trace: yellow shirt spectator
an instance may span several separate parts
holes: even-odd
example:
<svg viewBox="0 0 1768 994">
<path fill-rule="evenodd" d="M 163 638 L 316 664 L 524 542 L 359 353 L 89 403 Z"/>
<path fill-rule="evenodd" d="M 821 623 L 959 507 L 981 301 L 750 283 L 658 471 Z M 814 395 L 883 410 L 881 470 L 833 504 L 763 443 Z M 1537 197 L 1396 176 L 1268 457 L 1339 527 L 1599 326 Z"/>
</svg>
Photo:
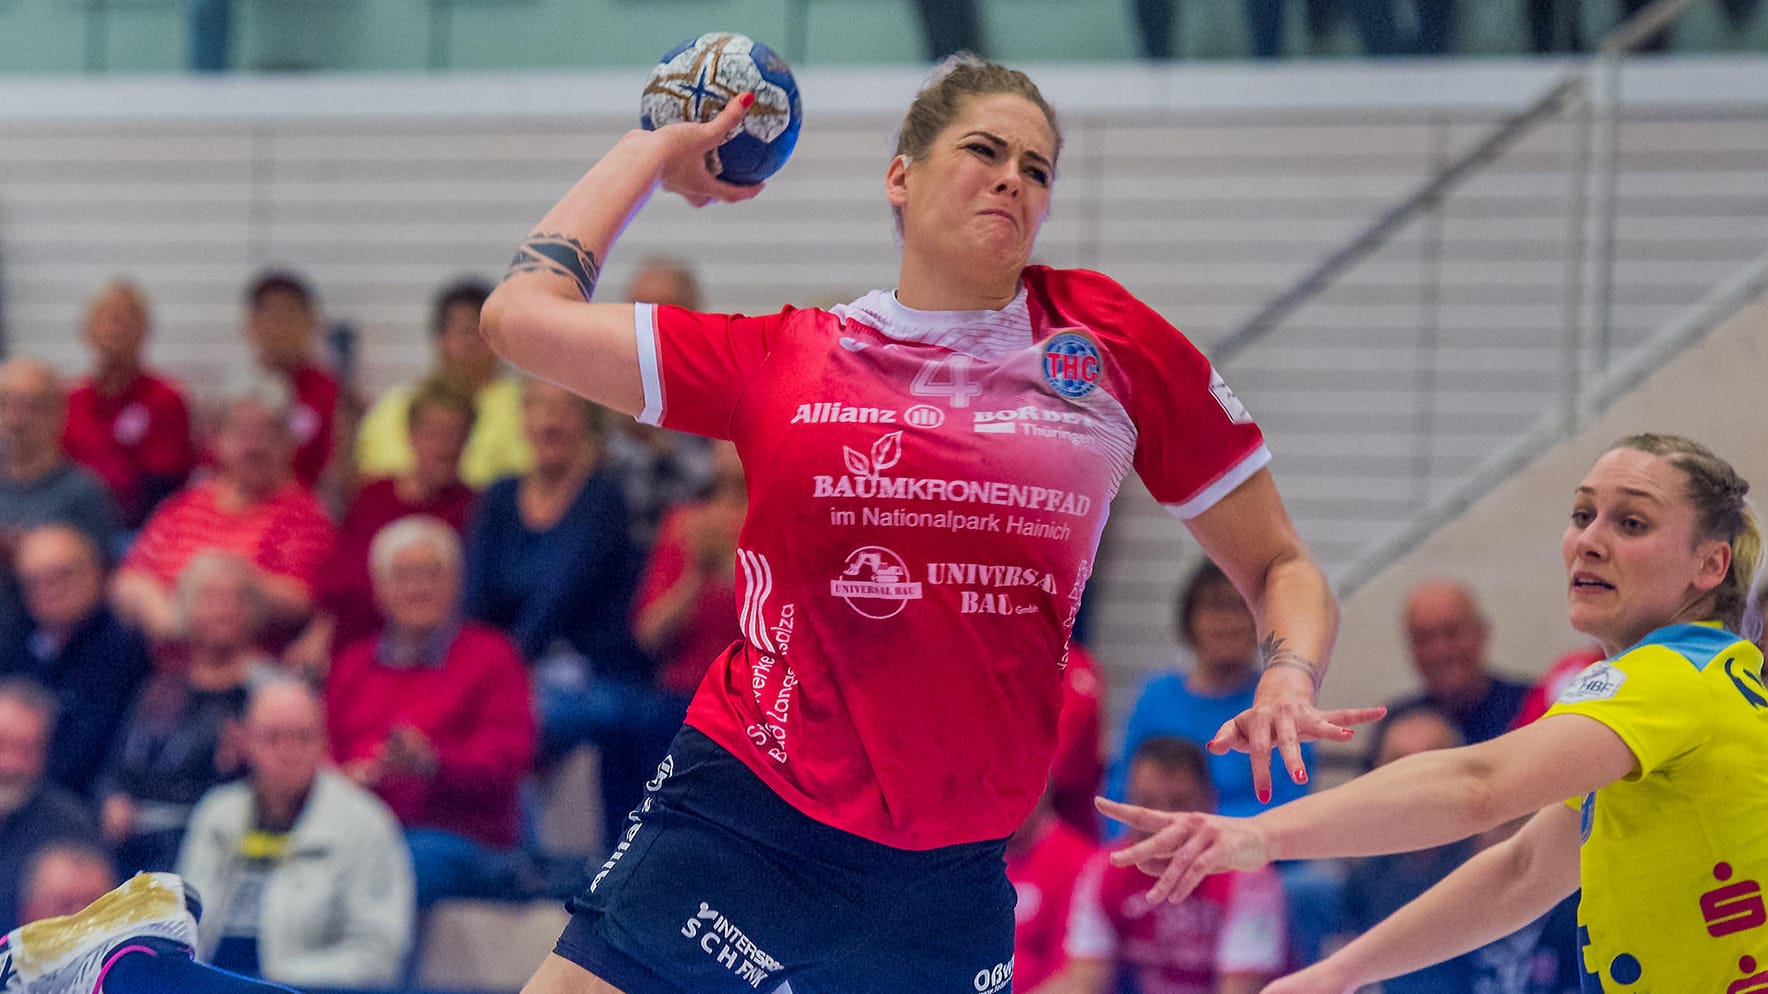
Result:
<svg viewBox="0 0 1768 994">
<path fill-rule="evenodd" d="M 499 478 L 526 473 L 531 468 L 533 456 L 523 431 L 520 382 L 512 377 L 499 377 L 480 390 L 474 398 L 477 415 L 460 463 L 460 476 L 467 485 L 479 490 Z M 356 441 L 355 454 L 360 474 L 366 479 L 399 475 L 411 469 L 416 459 L 409 441 L 408 413 L 414 387 L 408 383 L 388 390 L 363 418 Z"/>
</svg>

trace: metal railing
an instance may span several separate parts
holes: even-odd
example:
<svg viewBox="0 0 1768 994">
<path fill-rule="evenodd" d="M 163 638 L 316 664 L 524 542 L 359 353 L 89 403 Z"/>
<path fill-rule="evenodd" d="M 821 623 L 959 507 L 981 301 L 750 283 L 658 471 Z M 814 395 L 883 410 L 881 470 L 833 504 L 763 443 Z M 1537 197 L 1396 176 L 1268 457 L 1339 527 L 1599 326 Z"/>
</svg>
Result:
<svg viewBox="0 0 1768 994">
<path fill-rule="evenodd" d="M 1621 81 L 1626 57 L 1701 0 L 1658 0 L 1607 35 L 1593 59 L 1569 69 L 1521 111 L 1497 123 L 1405 196 L 1207 350 L 1218 366 L 1267 363 L 1283 349 L 1333 347 L 1323 334 L 1309 339 L 1333 306 L 1332 291 L 1351 297 L 1357 285 L 1373 285 L 1415 234 L 1423 269 L 1418 292 L 1428 313 L 1420 320 L 1415 348 L 1426 365 L 1443 349 L 1471 345 L 1441 331 L 1444 221 L 1450 200 L 1490 174 L 1505 156 L 1552 125 L 1564 127 L 1565 229 L 1552 403 L 1467 457 L 1450 453 L 1437 436 L 1467 429 L 1433 408 L 1442 373 L 1422 374 L 1416 395 L 1413 472 L 1425 474 L 1401 522 L 1327 564 L 1341 596 L 1347 595 L 1556 442 L 1569 436 L 1647 371 L 1718 324 L 1768 286 L 1768 256 L 1751 260 L 1688 303 L 1686 293 L 1665 293 L 1654 304 L 1679 307 L 1671 319 L 1624 342 L 1616 338 L 1615 313 L 1623 107 Z M 1302 503 L 1309 499 L 1307 479 L 1293 481 Z"/>
</svg>

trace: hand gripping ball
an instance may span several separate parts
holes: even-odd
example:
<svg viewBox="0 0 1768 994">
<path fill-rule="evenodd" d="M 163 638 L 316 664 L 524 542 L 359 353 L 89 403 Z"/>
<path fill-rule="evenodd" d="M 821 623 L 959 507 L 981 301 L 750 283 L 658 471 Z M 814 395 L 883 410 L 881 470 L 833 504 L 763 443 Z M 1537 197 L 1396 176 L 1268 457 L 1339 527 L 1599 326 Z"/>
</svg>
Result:
<svg viewBox="0 0 1768 994">
<path fill-rule="evenodd" d="M 728 101 L 748 91 L 757 94 L 740 131 L 709 156 L 709 165 L 720 180 L 740 184 L 758 184 L 782 167 L 794 148 L 802 120 L 802 108 L 796 84 L 788 67 L 770 48 L 738 33 L 707 33 L 679 45 L 664 56 L 650 74 L 641 99 L 641 125 L 652 130 L 679 121 L 710 121 Z"/>
</svg>

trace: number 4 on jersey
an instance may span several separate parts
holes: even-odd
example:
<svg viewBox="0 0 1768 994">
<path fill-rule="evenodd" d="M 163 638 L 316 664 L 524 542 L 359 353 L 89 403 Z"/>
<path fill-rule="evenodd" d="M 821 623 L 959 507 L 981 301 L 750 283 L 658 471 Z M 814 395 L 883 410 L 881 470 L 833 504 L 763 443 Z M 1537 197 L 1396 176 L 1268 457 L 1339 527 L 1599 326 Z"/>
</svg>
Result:
<svg viewBox="0 0 1768 994">
<path fill-rule="evenodd" d="M 950 407 L 960 409 L 969 407 L 971 398 L 980 395 L 984 387 L 970 381 L 968 373 L 972 360 L 969 356 L 955 354 L 936 359 L 928 360 L 916 375 L 911 385 L 911 394 L 922 397 L 943 397 Z"/>
</svg>

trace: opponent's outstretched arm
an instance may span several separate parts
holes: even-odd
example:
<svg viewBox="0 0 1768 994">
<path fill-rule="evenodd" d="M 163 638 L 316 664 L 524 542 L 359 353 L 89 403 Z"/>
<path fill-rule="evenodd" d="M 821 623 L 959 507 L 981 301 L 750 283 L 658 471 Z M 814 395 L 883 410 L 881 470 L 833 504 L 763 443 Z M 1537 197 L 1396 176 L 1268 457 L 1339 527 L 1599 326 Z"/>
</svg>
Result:
<svg viewBox="0 0 1768 994">
<path fill-rule="evenodd" d="M 1134 864 L 1157 879 L 1148 893 L 1151 900 L 1181 900 L 1206 876 L 1229 869 L 1252 870 L 1275 860 L 1377 855 L 1427 848 L 1456 841 L 1572 797 L 1579 797 L 1630 774 L 1637 762 L 1621 736 L 1593 719 L 1579 715 L 1554 715 L 1490 741 L 1470 746 L 1420 753 L 1388 764 L 1347 783 L 1242 820 L 1204 814 L 1155 811 L 1098 799 L 1101 812 L 1148 834 L 1146 838 L 1111 855 L 1116 865 Z"/>
<path fill-rule="evenodd" d="M 1347 994 L 1365 985 L 1420 970 L 1491 943 L 1529 924 L 1577 889 L 1579 878 L 1580 813 L 1564 804 L 1554 803 L 1539 811 L 1515 836 L 1476 855 L 1441 881 L 1323 961 L 1265 988 L 1264 994 Z"/>
<path fill-rule="evenodd" d="M 729 102 L 712 122 L 672 124 L 653 131 L 631 131 L 603 156 L 545 216 L 518 250 L 507 277 L 487 301 L 481 313 L 481 332 L 492 349 L 512 364 L 616 410 L 635 415 L 644 405 L 631 304 L 590 304 L 601 267 L 613 242 L 659 185 L 698 206 L 717 201 L 739 201 L 756 195 L 762 186 L 737 186 L 716 180 L 706 166 L 706 156 L 740 125 L 754 97 L 747 94 Z"/>
</svg>

